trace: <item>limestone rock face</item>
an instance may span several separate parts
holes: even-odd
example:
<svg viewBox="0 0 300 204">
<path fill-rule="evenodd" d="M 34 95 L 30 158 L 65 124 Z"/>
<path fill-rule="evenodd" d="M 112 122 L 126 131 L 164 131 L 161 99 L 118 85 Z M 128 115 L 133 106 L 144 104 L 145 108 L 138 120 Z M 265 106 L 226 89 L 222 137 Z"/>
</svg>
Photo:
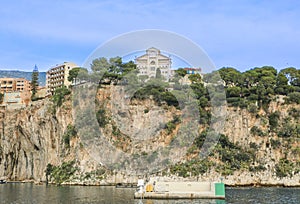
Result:
<svg viewBox="0 0 300 204">
<path fill-rule="evenodd" d="M 67 149 L 64 140 L 64 135 L 68 126 L 74 124 L 74 119 L 72 113 L 74 109 L 69 95 L 62 106 L 53 111 L 53 104 L 50 99 L 34 102 L 29 106 L 20 110 L 0 112 L 0 178 L 22 181 L 27 180 L 44 181 L 47 164 L 60 165 L 65 161 L 75 160 L 79 169 L 78 174 L 84 174 L 95 170 L 102 165 L 98 160 L 90 156 L 88 149 L 91 148 L 81 144 L 80 138 L 71 138 Z M 265 170 L 258 172 L 235 171 L 233 175 L 225 176 L 224 183 L 231 185 L 247 185 L 251 184 L 300 186 L 300 172 L 291 177 L 277 178 L 273 169 L 280 159 L 285 157 L 290 158 L 294 161 L 299 161 L 300 155 L 295 154 L 284 146 L 274 149 L 271 145 L 270 140 L 279 138 L 272 133 L 264 137 L 251 134 L 251 127 L 258 126 L 263 132 L 267 132 L 269 128 L 267 118 L 262 111 L 259 116 L 250 113 L 245 109 L 229 108 L 223 132 L 233 142 L 246 148 L 255 143 L 258 147 L 256 152 L 257 160 L 264 164 Z M 99 90 L 96 96 L 99 102 L 107 111 L 110 121 L 103 133 L 113 142 L 118 138 L 112 134 L 113 126 L 117 126 L 123 137 L 121 145 L 126 149 L 126 135 L 135 139 L 139 139 L 140 134 L 146 140 L 154 136 L 158 139 L 149 143 L 163 146 L 170 140 L 164 131 L 165 124 L 173 119 L 174 115 L 180 115 L 180 110 L 158 106 L 152 100 L 136 101 L 130 101 L 119 86 L 107 86 Z M 137 178 L 123 173 L 112 171 L 107 177 L 92 181 L 88 184 L 100 184 L 130 182 L 136 182 Z M 287 117 L 287 113 L 291 106 L 271 102 L 269 112 L 279 111 L 281 120 Z M 196 180 L 212 181 L 220 179 L 221 175 L 213 169 L 197 178 L 190 177 L 184 180 Z M 183 180 L 185 179 L 170 175 L 168 178 L 161 177 L 162 180 Z M 295 149 L 300 147 L 299 138 L 290 145 Z M 73 184 L 85 184 L 79 179 L 74 179 Z M 292 107 L 299 110 L 299 104 Z M 172 131 L 177 131 L 177 127 Z"/>
<path fill-rule="evenodd" d="M 105 103 L 105 107 L 111 118 L 111 119 L 120 130 L 123 133 L 130 136 L 132 139 L 143 140 L 148 140 L 159 134 L 159 131 L 164 128 L 165 124 L 169 121 L 173 119 L 173 115 L 180 114 L 176 108 L 165 108 L 162 106 L 157 106 L 153 100 L 146 100 L 142 101 L 134 100 L 130 100 L 131 96 L 128 96 L 123 88 L 118 86 L 114 86 L 112 87 L 99 90 L 97 94 L 99 101 L 103 103 L 109 99 L 111 99 Z"/>
<path fill-rule="evenodd" d="M 62 151 L 61 138 L 68 124 L 72 124 L 72 115 L 70 115 L 68 110 L 64 108 L 59 109 L 54 115 L 51 110 L 52 104 L 48 99 L 41 101 L 35 102 L 30 106 L 23 109 L 11 111 L 2 111 L 2 116 L 0 120 L 1 127 L 0 128 L 0 176 L 6 177 L 11 180 L 39 180 L 44 178 L 45 174 L 45 169 L 48 163 L 59 164 Z M 65 106 L 69 106 L 71 104 L 64 104 Z"/>
</svg>

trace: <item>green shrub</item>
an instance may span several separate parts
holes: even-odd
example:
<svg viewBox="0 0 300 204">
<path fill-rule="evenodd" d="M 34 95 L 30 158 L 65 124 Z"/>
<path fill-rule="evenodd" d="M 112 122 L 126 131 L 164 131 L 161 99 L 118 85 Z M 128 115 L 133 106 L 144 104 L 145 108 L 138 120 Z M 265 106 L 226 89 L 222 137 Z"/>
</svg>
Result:
<svg viewBox="0 0 300 204">
<path fill-rule="evenodd" d="M 171 121 L 170 121 L 166 124 L 165 129 L 167 130 L 167 134 L 171 134 L 176 127 L 176 125 Z"/>
<path fill-rule="evenodd" d="M 271 138 L 270 140 L 271 146 L 274 148 L 272 149 L 276 149 L 280 147 L 281 143 L 279 140 L 275 140 Z"/>
<path fill-rule="evenodd" d="M 247 108 L 248 106 L 248 102 L 244 99 L 242 98 L 239 103 L 240 104 L 238 104 L 240 108 Z"/>
<path fill-rule="evenodd" d="M 299 137 L 300 135 L 300 125 L 291 123 L 290 121 L 286 121 L 286 123 L 285 121 L 280 129 L 279 128 L 278 135 L 279 137 L 283 137 L 287 138 L 292 137 Z"/>
<path fill-rule="evenodd" d="M 227 101 L 230 105 L 238 107 L 236 106 L 239 106 L 239 103 L 241 99 L 240 97 L 229 97 L 231 98 L 227 98 Z"/>
<path fill-rule="evenodd" d="M 48 163 L 45 171 L 46 175 L 46 184 L 48 184 L 49 179 L 49 175 L 50 177 L 52 172 L 53 171 L 54 167 L 52 164 Z"/>
<path fill-rule="evenodd" d="M 240 97 L 241 93 L 241 88 L 236 86 L 232 86 L 234 87 L 229 87 L 226 89 L 226 93 L 227 97 Z"/>
<path fill-rule="evenodd" d="M 248 106 L 248 111 L 253 114 L 256 114 L 258 112 L 258 108 L 257 107 L 254 103 L 250 103 Z"/>
<path fill-rule="evenodd" d="M 223 135 L 221 135 L 219 139 L 219 141 L 220 145 L 218 145 L 215 151 L 218 153 L 224 165 L 226 164 L 226 166 L 232 170 L 236 170 L 249 167 L 251 162 L 254 160 L 254 153 L 253 151 L 249 151 L 245 149 L 240 146 L 229 141 L 227 136 Z M 232 171 L 227 171 L 228 169 L 226 168 L 222 170 L 226 173 L 223 174 L 227 174 Z"/>
<path fill-rule="evenodd" d="M 258 101 L 258 95 L 254 94 L 252 94 L 248 96 L 247 99 L 247 100 L 252 101 Z"/>
<path fill-rule="evenodd" d="M 293 103 L 300 104 L 300 92 L 291 92 L 293 93 L 289 93 L 287 96 L 287 100 L 289 103 Z"/>
<path fill-rule="evenodd" d="M 266 170 L 266 167 L 261 164 L 257 165 L 259 166 L 251 166 L 249 169 L 249 171 L 253 172 L 264 171 Z"/>
<path fill-rule="evenodd" d="M 77 132 L 74 126 L 70 124 L 67 127 L 67 129 L 64 134 L 63 136 L 63 140 L 66 147 L 69 148 L 70 146 L 70 142 L 71 138 L 76 137 L 77 133 Z"/>
<path fill-rule="evenodd" d="M 295 119 L 299 119 L 300 117 L 300 110 L 295 108 L 290 108 L 288 111 L 289 115 L 293 117 Z"/>
<path fill-rule="evenodd" d="M 99 168 L 96 170 L 88 172 L 85 173 L 83 178 L 84 180 L 89 179 L 96 179 L 101 180 L 105 178 L 105 176 L 106 172 L 107 172 L 105 168 L 101 167 L 102 168 Z"/>
<path fill-rule="evenodd" d="M 204 131 L 202 131 L 199 136 L 194 139 L 194 144 L 200 149 L 203 145 L 207 137 L 207 135 L 210 133 L 206 130 Z"/>
<path fill-rule="evenodd" d="M 100 108 L 96 113 L 96 117 L 99 125 L 100 127 L 104 128 L 108 123 L 109 122 L 107 117 L 106 114 L 106 110 L 104 108 Z"/>
<path fill-rule="evenodd" d="M 269 122 L 270 130 L 274 130 L 276 129 L 278 125 L 278 121 L 280 117 L 280 113 L 277 111 L 274 112 L 269 115 Z"/>
<path fill-rule="evenodd" d="M 194 160 L 187 161 L 183 163 L 178 163 L 170 167 L 170 170 L 171 174 L 178 174 L 178 176 L 184 177 L 193 176 L 197 176 L 201 174 L 201 175 L 207 172 L 213 165 L 214 164 L 210 161 L 206 159 L 202 160 L 196 159 L 192 159 Z"/>
<path fill-rule="evenodd" d="M 135 99 L 144 100 L 148 98 L 152 97 L 157 104 L 161 106 L 162 102 L 166 102 L 169 106 L 179 107 L 179 104 L 177 99 L 171 92 L 167 91 L 164 87 L 155 85 L 154 84 L 150 84 L 136 91 L 133 96 L 132 99 Z"/>
<path fill-rule="evenodd" d="M 4 94 L 2 93 L 0 93 L 0 105 L 2 103 L 4 98 Z"/>
<path fill-rule="evenodd" d="M 174 115 L 172 120 L 168 122 L 165 126 L 166 132 L 167 130 L 167 134 L 171 134 L 176 127 L 176 124 L 179 124 L 181 121 L 180 116 Z"/>
<path fill-rule="evenodd" d="M 222 147 L 223 148 L 227 148 L 225 147 L 232 149 L 236 149 L 238 148 L 235 144 L 230 141 L 229 141 L 228 137 L 222 134 L 221 134 L 219 138 L 219 142 Z"/>
<path fill-rule="evenodd" d="M 58 107 L 61 106 L 64 100 L 65 96 L 70 94 L 71 92 L 66 86 L 62 86 L 62 87 L 56 89 L 53 96 L 52 95 L 52 100 L 54 104 Z"/>
<path fill-rule="evenodd" d="M 258 149 L 258 145 L 256 143 L 252 142 L 250 142 L 250 148 L 257 150 Z"/>
<path fill-rule="evenodd" d="M 210 122 L 211 116 L 211 112 L 200 107 L 199 110 L 199 117 L 200 115 L 199 123 L 202 124 L 209 124 Z"/>
<path fill-rule="evenodd" d="M 176 97 L 170 92 L 167 91 L 163 93 L 162 92 L 160 100 L 163 101 L 164 101 L 170 106 L 179 107 L 179 104 Z"/>
<path fill-rule="evenodd" d="M 292 153 L 295 155 L 300 156 L 300 147 L 296 147 L 292 149 Z"/>
<path fill-rule="evenodd" d="M 201 96 L 199 99 L 199 106 L 203 108 L 207 107 L 209 105 L 209 101 L 205 96 Z"/>
<path fill-rule="evenodd" d="M 49 166 L 48 173 L 50 173 L 50 178 L 53 178 L 55 183 L 59 185 L 64 182 L 69 181 L 70 179 L 75 173 L 78 169 L 75 164 L 75 161 L 73 160 L 74 161 L 64 162 L 59 166 Z M 48 169 L 48 166 L 47 167 Z"/>
<path fill-rule="evenodd" d="M 286 159 L 280 159 L 279 164 L 278 162 L 275 166 L 275 172 L 278 177 L 281 178 L 289 176 L 291 176 L 289 177 L 293 176 L 294 167 L 294 163 Z"/>
<path fill-rule="evenodd" d="M 262 136 L 260 137 L 265 136 L 265 134 L 259 127 L 255 126 L 254 126 L 250 129 L 250 133 L 253 135 Z"/>
<path fill-rule="evenodd" d="M 217 168 L 216 166 L 216 170 L 219 174 L 220 172 L 222 176 L 226 176 L 231 175 L 235 172 L 234 171 L 232 168 L 230 164 L 226 163 L 222 164 L 218 164 Z"/>
<path fill-rule="evenodd" d="M 118 128 L 114 125 L 112 125 L 112 134 L 118 137 L 119 136 L 121 135 L 121 131 L 118 129 L 120 128 Z"/>
</svg>

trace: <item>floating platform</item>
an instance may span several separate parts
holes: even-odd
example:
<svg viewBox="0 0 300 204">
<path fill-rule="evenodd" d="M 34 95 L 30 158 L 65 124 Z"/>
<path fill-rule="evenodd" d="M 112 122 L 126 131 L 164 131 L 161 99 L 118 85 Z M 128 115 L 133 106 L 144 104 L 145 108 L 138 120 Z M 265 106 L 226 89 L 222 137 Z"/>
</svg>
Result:
<svg viewBox="0 0 300 204">
<path fill-rule="evenodd" d="M 144 186 L 140 184 L 143 182 L 139 182 L 138 185 L 139 189 L 135 193 L 134 197 L 138 199 L 139 198 L 154 199 L 225 199 L 225 187 L 224 183 L 212 182 L 159 182 L 149 183 Z"/>
</svg>

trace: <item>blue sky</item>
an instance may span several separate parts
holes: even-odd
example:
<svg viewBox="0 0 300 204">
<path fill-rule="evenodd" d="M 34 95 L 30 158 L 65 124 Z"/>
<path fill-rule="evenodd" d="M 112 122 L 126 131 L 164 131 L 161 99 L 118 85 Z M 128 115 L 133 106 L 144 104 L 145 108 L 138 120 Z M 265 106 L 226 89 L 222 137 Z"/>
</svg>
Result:
<svg viewBox="0 0 300 204">
<path fill-rule="evenodd" d="M 9 0 L 0 2 L 0 69 L 32 70 L 36 63 L 41 71 L 47 70 L 51 66 L 66 61 L 72 61 L 80 65 L 97 47 L 115 36 L 132 31 L 147 29 L 161 29 L 177 33 L 190 39 L 203 48 L 217 67 L 231 66 L 243 71 L 258 66 L 271 65 L 279 69 L 290 66 L 300 68 L 300 0 L 212 0 L 208 1 L 200 0 L 181 1 L 177 0 L 144 1 L 134 0 L 121 1 L 117 0 L 111 1 L 89 0 L 47 0 L 43 1 L 37 0 Z"/>
</svg>

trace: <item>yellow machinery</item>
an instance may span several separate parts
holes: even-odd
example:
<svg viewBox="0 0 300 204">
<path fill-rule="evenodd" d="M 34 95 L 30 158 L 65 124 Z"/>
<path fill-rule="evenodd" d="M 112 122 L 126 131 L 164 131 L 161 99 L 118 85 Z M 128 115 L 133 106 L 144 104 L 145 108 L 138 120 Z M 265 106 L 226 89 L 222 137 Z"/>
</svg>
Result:
<svg viewBox="0 0 300 204">
<path fill-rule="evenodd" d="M 152 184 L 148 184 L 146 187 L 146 192 L 153 192 L 153 185 Z"/>
</svg>

